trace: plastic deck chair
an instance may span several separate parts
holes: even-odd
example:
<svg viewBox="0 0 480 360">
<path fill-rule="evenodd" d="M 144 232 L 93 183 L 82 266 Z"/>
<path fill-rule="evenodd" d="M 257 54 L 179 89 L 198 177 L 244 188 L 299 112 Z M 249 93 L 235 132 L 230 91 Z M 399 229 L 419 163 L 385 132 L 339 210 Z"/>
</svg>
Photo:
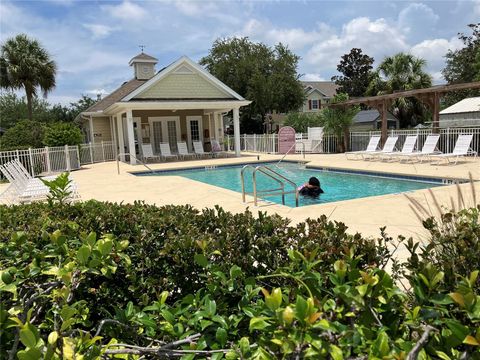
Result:
<svg viewBox="0 0 480 360">
<path fill-rule="evenodd" d="M 398 154 L 403 155 L 414 153 L 415 148 L 417 141 L 417 135 L 409 135 L 411 136 L 407 136 L 405 140 L 401 151 L 399 152 L 381 153 L 377 156 L 381 159 L 388 159 L 392 160 L 396 158 Z"/>
<path fill-rule="evenodd" d="M 171 153 L 170 144 L 168 143 L 160 143 L 160 151 L 161 157 L 162 157 L 166 160 L 169 158 L 177 158 L 178 160 L 178 156 L 174 154 Z"/>
<path fill-rule="evenodd" d="M 423 146 L 421 151 L 408 154 L 397 154 L 397 156 L 401 161 L 404 159 L 415 159 L 421 162 L 425 158 L 426 158 L 430 155 L 439 153 L 437 146 L 440 136 L 439 134 L 429 134 L 426 139 Z"/>
<path fill-rule="evenodd" d="M 362 151 L 348 152 L 345 153 L 347 159 L 349 159 L 348 156 L 351 155 L 356 156 L 358 160 L 358 156 L 362 157 L 365 154 L 371 153 L 376 152 L 381 138 L 379 135 L 375 135 L 370 138 L 370 139 L 366 149 Z"/>
<path fill-rule="evenodd" d="M 147 159 L 155 159 L 160 160 L 160 156 L 154 154 L 153 152 L 152 145 L 150 144 L 143 144 L 141 145 L 142 153 L 142 160 L 146 162 L 149 160 Z"/>
<path fill-rule="evenodd" d="M 180 156 L 184 159 L 187 157 L 196 158 L 197 156 L 197 154 L 189 152 L 188 149 L 186 142 L 177 142 L 177 146 L 179 155 Z"/>
<path fill-rule="evenodd" d="M 210 152 L 205 152 L 203 148 L 203 143 L 199 141 L 193 141 L 194 151 L 197 155 L 202 156 L 211 156 L 214 155 Z"/>
<path fill-rule="evenodd" d="M 458 136 L 454 149 L 451 153 L 438 154 L 429 156 L 432 159 L 446 159 L 449 164 L 451 159 L 455 160 L 454 164 L 458 164 L 457 163 L 460 157 L 471 155 L 478 156 L 477 152 L 471 149 L 471 143 L 473 139 L 473 134 L 463 134 Z"/>
</svg>

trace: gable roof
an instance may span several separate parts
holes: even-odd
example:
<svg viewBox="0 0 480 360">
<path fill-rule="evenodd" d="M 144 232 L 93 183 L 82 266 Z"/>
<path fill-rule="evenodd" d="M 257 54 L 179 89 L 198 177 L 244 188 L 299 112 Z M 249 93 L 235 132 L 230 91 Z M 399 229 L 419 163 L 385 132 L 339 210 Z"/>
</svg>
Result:
<svg viewBox="0 0 480 360">
<path fill-rule="evenodd" d="M 470 98 L 466 98 L 445 109 L 439 112 L 443 115 L 446 114 L 462 113 L 471 112 L 476 112 L 480 111 L 480 97 L 472 97 Z"/>
<path fill-rule="evenodd" d="M 122 84 L 119 88 L 118 88 L 112 92 L 107 96 L 87 109 L 82 113 L 88 113 L 101 112 L 107 108 L 111 105 L 119 101 L 127 95 L 145 83 L 147 80 L 132 79 Z"/>
<path fill-rule="evenodd" d="M 333 97 L 336 93 L 338 86 L 334 82 L 330 81 L 301 81 L 302 84 L 307 91 L 309 93 L 315 90 L 316 89 L 327 97 Z"/>
<path fill-rule="evenodd" d="M 157 63 L 158 61 L 159 60 L 154 57 L 149 55 L 142 52 L 134 57 L 129 61 L 129 65 L 131 65 L 135 62 L 142 62 Z"/>
<path fill-rule="evenodd" d="M 197 73 L 213 85 L 219 89 L 230 95 L 233 99 L 240 100 L 245 100 L 244 98 L 222 82 L 212 75 L 205 69 L 187 57 L 185 55 L 173 63 L 169 65 L 160 71 L 153 77 L 130 93 L 124 97 L 121 101 L 130 101 L 136 96 L 140 94 L 148 89 L 171 73 L 176 69 L 186 64 L 193 68 Z"/>
<path fill-rule="evenodd" d="M 380 115 L 379 111 L 375 109 L 371 109 L 373 110 L 362 110 L 360 111 L 355 115 L 353 119 L 353 123 L 366 123 L 373 122 L 378 119 L 379 119 Z M 397 120 L 397 119 L 392 113 L 388 111 L 387 114 L 387 120 Z"/>
</svg>

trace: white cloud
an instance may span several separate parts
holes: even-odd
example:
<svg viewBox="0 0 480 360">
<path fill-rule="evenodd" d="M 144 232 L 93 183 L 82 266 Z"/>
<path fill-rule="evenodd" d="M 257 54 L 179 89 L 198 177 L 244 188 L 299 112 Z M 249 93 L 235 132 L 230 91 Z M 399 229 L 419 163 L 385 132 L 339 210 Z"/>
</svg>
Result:
<svg viewBox="0 0 480 360">
<path fill-rule="evenodd" d="M 304 74 L 304 75 L 302 78 L 303 81 L 325 81 L 327 80 L 320 75 L 321 74 L 313 73 L 306 73 L 308 74 Z"/>
<path fill-rule="evenodd" d="M 462 47 L 462 42 L 457 38 L 453 38 L 449 40 L 445 39 L 437 39 L 425 40 L 417 44 L 412 47 L 410 52 L 414 55 L 421 58 L 425 59 L 427 62 L 427 67 L 431 72 L 434 80 L 438 80 L 442 77 L 438 70 L 443 68 L 445 60 L 444 57 L 449 50 L 454 51 Z"/>
<path fill-rule="evenodd" d="M 475 0 L 474 3 L 474 14 L 478 16 L 480 16 L 480 0 Z"/>
<path fill-rule="evenodd" d="M 147 16 L 147 11 L 136 3 L 133 3 L 127 0 L 125 0 L 119 5 L 109 5 L 104 7 L 110 15 L 114 17 L 122 20 L 133 21 L 138 21 L 143 19 Z"/>
<path fill-rule="evenodd" d="M 87 29 L 90 30 L 95 40 L 96 39 L 104 38 L 106 37 L 112 33 L 115 29 L 112 27 L 102 24 L 93 24 L 87 23 L 82 25 Z"/>
<path fill-rule="evenodd" d="M 399 13 L 398 20 L 398 24 L 399 28 L 407 32 L 413 32 L 420 29 L 425 29 L 426 27 L 434 25 L 439 19 L 439 16 L 428 6 L 422 3 L 411 3 Z"/>
</svg>

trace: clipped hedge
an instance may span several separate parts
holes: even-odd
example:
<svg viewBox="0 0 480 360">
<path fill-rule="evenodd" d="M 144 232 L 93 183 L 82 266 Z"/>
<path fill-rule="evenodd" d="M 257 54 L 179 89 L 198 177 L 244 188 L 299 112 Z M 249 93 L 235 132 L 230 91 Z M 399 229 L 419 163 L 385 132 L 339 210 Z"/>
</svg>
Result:
<svg viewBox="0 0 480 360">
<path fill-rule="evenodd" d="M 348 235 L 344 224 L 330 221 L 324 216 L 292 226 L 281 216 L 250 213 L 231 214 L 218 207 L 199 211 L 189 206 L 153 206 L 142 203 L 118 204 L 90 201 L 76 204 L 37 204 L 0 207 L 0 358 L 45 359 L 150 358 L 276 359 L 280 358 L 349 359 L 480 359 L 480 297 L 478 293 L 478 269 L 465 263 L 453 269 L 449 267 L 457 250 L 448 252 L 450 258 L 437 246 L 434 251 L 420 250 L 412 242 L 408 245 L 412 255 L 406 265 L 411 291 L 400 290 L 394 281 L 403 266 L 395 263 L 393 274 L 383 270 L 392 255 L 387 246 L 391 239 L 382 231 L 378 239 L 363 238 L 360 234 Z M 478 208 L 449 215 L 450 227 L 428 218 L 425 223 L 432 235 L 432 241 L 459 243 L 478 241 Z M 470 246 L 472 261 L 477 248 Z"/>
</svg>

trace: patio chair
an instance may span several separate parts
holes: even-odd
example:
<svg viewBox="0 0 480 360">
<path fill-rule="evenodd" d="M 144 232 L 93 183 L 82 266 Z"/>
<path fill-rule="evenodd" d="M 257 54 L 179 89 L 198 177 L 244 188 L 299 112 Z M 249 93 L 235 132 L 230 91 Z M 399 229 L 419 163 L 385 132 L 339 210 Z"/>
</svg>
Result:
<svg viewBox="0 0 480 360">
<path fill-rule="evenodd" d="M 377 151 L 363 154 L 362 156 L 364 160 L 368 160 L 369 158 L 373 159 L 376 155 L 382 155 L 394 152 L 395 148 L 396 148 L 396 144 L 398 140 L 398 136 L 389 136 L 385 142 L 384 146 L 383 146 L 382 150 Z"/>
<path fill-rule="evenodd" d="M 174 154 L 171 153 L 170 144 L 168 143 L 161 143 L 159 144 L 160 148 L 160 156 L 164 158 L 166 160 L 170 158 L 174 158 L 178 159 L 178 155 Z"/>
<path fill-rule="evenodd" d="M 474 155 L 475 157 L 479 154 L 471 148 L 471 143 L 473 139 L 473 134 L 464 134 L 458 136 L 454 149 L 451 153 L 447 153 L 430 155 L 430 159 L 439 159 L 439 164 L 441 159 L 445 159 L 448 161 L 445 163 L 450 163 L 450 158 L 455 160 L 454 164 L 457 164 L 459 158 L 470 155 Z"/>
<path fill-rule="evenodd" d="M 217 140 L 213 139 L 211 139 L 212 150 L 213 156 L 217 157 L 218 156 L 228 157 L 229 156 L 228 152 L 223 151 L 221 146 Z"/>
<path fill-rule="evenodd" d="M 418 137 L 415 135 L 411 135 L 406 137 L 401 151 L 399 152 L 381 153 L 378 156 L 381 160 L 386 159 L 393 160 L 398 156 L 396 155 L 401 155 L 410 154 L 414 152 Z"/>
<path fill-rule="evenodd" d="M 37 200 L 45 200 L 49 192 L 49 188 L 42 183 L 42 185 L 34 185 L 36 186 L 28 185 L 26 181 L 15 179 L 17 174 L 14 175 L 15 170 L 10 167 L 8 163 L 4 165 L 0 165 L 0 171 L 7 179 L 10 183 L 9 189 L 9 197 L 11 202 L 15 203 L 20 202 L 20 203 L 29 202 Z"/>
<path fill-rule="evenodd" d="M 203 143 L 200 141 L 195 141 L 193 142 L 194 152 L 199 156 L 212 156 L 214 155 L 210 152 L 205 152 L 203 148 Z"/>
<path fill-rule="evenodd" d="M 189 152 L 186 142 L 177 142 L 177 145 L 179 156 L 183 158 L 184 159 L 187 157 L 196 158 L 197 156 L 197 154 Z"/>
<path fill-rule="evenodd" d="M 146 162 L 150 159 L 153 159 L 160 160 L 160 156 L 154 154 L 153 152 L 152 145 L 150 144 L 143 144 L 141 145 L 142 153 L 142 160 Z"/>
<path fill-rule="evenodd" d="M 421 151 L 414 152 L 407 154 L 399 153 L 396 157 L 400 159 L 400 163 L 404 159 L 408 160 L 409 159 L 415 159 L 421 162 L 424 159 L 431 155 L 440 153 L 437 148 L 437 146 L 440 136 L 439 134 L 429 134 L 426 139 L 423 146 Z"/>
<path fill-rule="evenodd" d="M 378 134 L 373 136 L 372 135 L 367 146 L 366 150 L 362 151 L 346 152 L 345 154 L 347 159 L 351 160 L 353 159 L 349 159 L 348 155 L 358 156 L 362 157 L 365 154 L 376 152 L 381 138 Z"/>
</svg>

